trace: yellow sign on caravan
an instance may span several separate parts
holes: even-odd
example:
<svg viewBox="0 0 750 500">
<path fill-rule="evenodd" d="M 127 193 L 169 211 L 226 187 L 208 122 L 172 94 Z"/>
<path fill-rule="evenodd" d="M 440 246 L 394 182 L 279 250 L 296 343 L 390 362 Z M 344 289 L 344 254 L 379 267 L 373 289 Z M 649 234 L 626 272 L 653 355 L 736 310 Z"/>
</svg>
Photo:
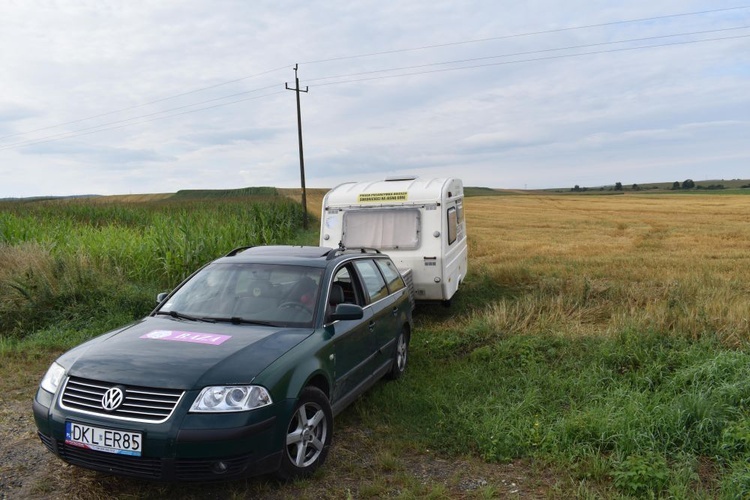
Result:
<svg viewBox="0 0 750 500">
<path fill-rule="evenodd" d="M 463 204 L 464 196 L 462 180 L 455 178 L 424 178 L 405 176 L 374 181 L 344 183 L 329 191 L 324 197 L 321 218 L 320 245 L 334 248 L 341 246 L 351 249 L 362 248 L 375 248 L 387 253 L 403 273 L 410 269 L 414 287 L 414 297 L 419 301 L 450 301 L 467 274 L 467 238 Z"/>
<path fill-rule="evenodd" d="M 357 201 L 360 203 L 373 203 L 391 201 L 408 201 L 408 192 L 404 191 L 405 192 L 395 192 L 373 193 L 367 193 L 359 194 Z"/>
</svg>

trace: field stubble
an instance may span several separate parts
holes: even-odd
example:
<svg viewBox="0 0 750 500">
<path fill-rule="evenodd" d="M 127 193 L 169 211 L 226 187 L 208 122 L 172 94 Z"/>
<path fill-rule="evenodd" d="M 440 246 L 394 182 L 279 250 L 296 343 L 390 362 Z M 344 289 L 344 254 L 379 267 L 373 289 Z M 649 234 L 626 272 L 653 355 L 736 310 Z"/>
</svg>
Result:
<svg viewBox="0 0 750 500">
<path fill-rule="evenodd" d="M 750 339 L 750 326 L 746 315 L 750 305 L 750 254 L 746 249 L 750 236 L 750 197 L 628 195 L 593 197 L 518 196 L 469 199 L 466 211 L 469 231 L 472 274 L 494 284 L 501 284 L 505 293 L 521 300 L 492 300 L 475 308 L 475 317 L 494 325 L 496 330 L 518 333 L 552 332 L 565 335 L 612 335 L 627 329 L 675 334 L 695 338 L 705 335 L 715 336 L 728 346 L 738 346 Z"/>
</svg>

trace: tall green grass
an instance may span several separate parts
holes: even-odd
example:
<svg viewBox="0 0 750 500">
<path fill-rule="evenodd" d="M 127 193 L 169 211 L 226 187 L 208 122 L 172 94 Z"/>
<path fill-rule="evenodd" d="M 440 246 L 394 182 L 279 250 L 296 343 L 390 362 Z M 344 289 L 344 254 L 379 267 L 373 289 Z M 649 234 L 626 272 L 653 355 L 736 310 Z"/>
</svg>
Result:
<svg viewBox="0 0 750 500">
<path fill-rule="evenodd" d="M 168 285 L 184 277 L 198 266 L 238 246 L 264 245 L 284 242 L 294 237 L 301 223 L 301 209 L 295 204 L 283 198 L 262 198 L 261 201 L 234 200 L 230 201 L 195 201 L 184 203 L 161 203 L 137 205 L 115 204 L 110 205 L 63 202 L 39 204 L 22 204 L 0 211 L 0 245 L 13 246 L 25 243 L 36 243 L 58 257 L 83 253 L 100 263 L 108 263 L 121 270 L 129 279 L 152 282 Z"/>
<path fill-rule="evenodd" d="M 24 336 L 41 325 L 60 320 L 60 316 L 75 315 L 72 311 L 96 311 L 99 304 L 117 302 L 117 297 L 132 297 L 134 293 L 142 302 L 142 289 L 158 290 L 171 288 L 199 267 L 236 247 L 284 243 L 293 240 L 301 227 L 302 211 L 298 205 L 283 197 L 265 196 L 134 204 L 81 201 L 72 202 L 8 203 L 0 206 L 0 335 Z M 135 314 L 142 314 L 145 306 L 135 307 Z"/>
</svg>

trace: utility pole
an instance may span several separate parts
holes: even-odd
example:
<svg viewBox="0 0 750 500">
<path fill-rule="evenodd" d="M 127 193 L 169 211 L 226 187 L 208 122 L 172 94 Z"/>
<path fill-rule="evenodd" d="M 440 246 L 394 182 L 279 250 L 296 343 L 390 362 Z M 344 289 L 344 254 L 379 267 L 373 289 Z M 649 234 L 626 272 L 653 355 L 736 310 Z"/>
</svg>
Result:
<svg viewBox="0 0 750 500">
<path fill-rule="evenodd" d="M 308 219 L 306 199 L 305 173 L 304 168 L 303 142 L 302 137 L 302 127 L 300 101 L 300 92 L 308 92 L 309 88 L 306 86 L 305 90 L 300 90 L 299 79 L 297 74 L 298 68 L 298 64 L 295 64 L 294 70 L 295 74 L 295 88 L 290 88 L 287 82 L 285 86 L 287 90 L 292 90 L 296 92 L 297 117 L 298 131 L 299 156 L 300 160 L 300 170 L 302 194 L 303 218 L 303 227 L 306 231 L 308 228 Z"/>
</svg>

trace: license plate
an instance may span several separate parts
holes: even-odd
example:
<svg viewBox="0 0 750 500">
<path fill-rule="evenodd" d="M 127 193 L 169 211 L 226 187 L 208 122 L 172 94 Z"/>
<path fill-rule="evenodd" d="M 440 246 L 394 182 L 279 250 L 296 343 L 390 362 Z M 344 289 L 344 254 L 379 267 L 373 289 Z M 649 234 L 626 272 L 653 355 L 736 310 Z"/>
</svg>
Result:
<svg viewBox="0 0 750 500">
<path fill-rule="evenodd" d="M 135 456 L 141 456 L 142 442 L 142 434 L 137 432 L 130 432 L 118 430 L 102 428 L 80 424 L 75 422 L 66 421 L 66 444 L 108 453 Z"/>
</svg>

